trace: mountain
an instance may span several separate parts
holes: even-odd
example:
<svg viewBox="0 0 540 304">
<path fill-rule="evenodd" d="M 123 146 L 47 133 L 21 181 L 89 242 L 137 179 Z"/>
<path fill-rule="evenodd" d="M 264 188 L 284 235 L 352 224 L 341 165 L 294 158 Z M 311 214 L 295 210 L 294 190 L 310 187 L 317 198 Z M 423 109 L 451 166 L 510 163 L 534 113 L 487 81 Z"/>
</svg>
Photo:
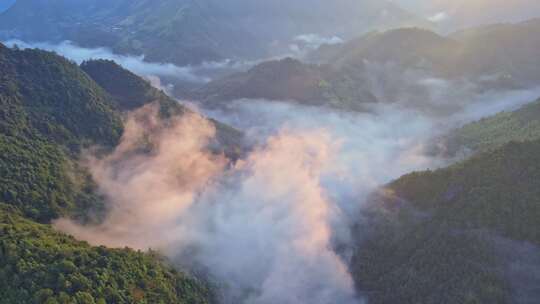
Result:
<svg viewBox="0 0 540 304">
<path fill-rule="evenodd" d="M 540 18 L 514 24 L 499 24 L 477 28 L 472 28 L 451 34 L 445 37 L 427 30 L 413 28 L 392 30 L 384 32 L 374 32 L 341 45 L 324 46 L 310 56 L 310 60 L 344 66 L 362 64 L 363 61 L 383 63 L 391 62 L 408 69 L 430 70 L 436 76 L 446 78 L 466 77 L 471 79 L 483 77 L 502 78 L 510 78 L 513 82 L 526 85 L 533 83 L 537 84 L 540 78 L 540 66 L 534 61 L 534 53 L 540 45 L 540 40 L 537 35 L 540 31 Z"/>
<path fill-rule="evenodd" d="M 131 72 L 123 68 L 112 60 L 92 60 L 81 63 L 81 69 L 85 72 L 115 100 L 118 108 L 122 111 L 130 111 L 141 107 L 154 101 L 158 101 L 162 104 L 178 104 L 161 91 L 155 88 L 148 82 Z M 183 112 L 188 110 L 178 105 L 176 107 Z"/>
<path fill-rule="evenodd" d="M 127 110 L 142 106 L 144 102 L 153 102 L 160 98 L 163 118 L 188 110 L 177 103 L 164 97 L 143 80 L 111 63 L 104 62 L 117 78 L 127 75 L 132 77 L 118 83 L 117 91 L 109 92 L 110 87 L 102 88 L 90 75 L 97 78 L 97 73 L 87 73 L 77 65 L 53 53 L 37 50 L 10 49 L 0 44 L 0 167 L 0 268 L 0 294 L 3 303 L 208 303 L 211 298 L 208 288 L 200 282 L 186 275 L 170 269 L 163 260 L 153 253 L 145 254 L 127 249 L 118 250 L 94 247 L 54 231 L 49 223 L 58 217 L 68 216 L 81 221 L 97 221 L 104 210 L 103 199 L 87 170 L 79 164 L 79 155 L 83 149 L 98 145 L 108 150 L 117 144 L 123 131 L 123 117 Z M 136 87 L 146 98 L 129 102 L 124 92 Z M 93 63 L 89 62 L 83 66 L 89 70 Z"/>
<path fill-rule="evenodd" d="M 120 114 L 114 110 L 114 100 L 76 65 L 52 53 L 35 50 L 13 50 L 0 45 L 0 112 L 3 119 L 0 123 L 0 200 L 15 206 L 26 216 L 43 221 L 77 210 L 83 209 L 95 198 L 88 192 L 91 187 L 84 173 L 79 171 L 71 156 L 77 154 L 81 148 L 96 144 L 110 147 L 118 141 L 123 129 Z"/>
<path fill-rule="evenodd" d="M 178 101 L 170 97 L 162 91 L 155 88 L 147 81 L 122 67 L 113 61 L 107 60 L 92 60 L 81 63 L 81 69 L 85 72 L 112 97 L 117 108 L 122 112 L 131 111 L 151 103 L 157 103 L 160 105 L 161 113 L 165 118 L 188 113 L 195 113 L 190 109 L 181 105 Z M 218 121 L 210 119 L 216 128 L 216 135 L 211 144 L 212 148 L 218 153 L 224 152 L 229 158 L 234 159 L 238 158 L 242 153 L 242 146 L 243 136 L 240 131 L 233 128 Z"/>
<path fill-rule="evenodd" d="M 347 83 L 342 81 L 343 79 L 339 73 L 325 66 L 305 64 L 295 59 L 285 58 L 286 59 L 265 62 L 258 65 L 245 72 L 236 73 L 217 80 L 184 95 L 185 92 L 176 92 L 181 96 L 201 101 L 207 106 L 220 106 L 225 102 L 237 99 L 261 99 L 291 101 L 309 105 L 328 105 L 342 109 L 360 110 L 362 105 L 376 102 L 376 98 L 368 92 L 352 87 L 346 87 Z"/>
<path fill-rule="evenodd" d="M 540 256 L 540 168 L 539 164 L 540 140 L 538 118 L 540 99 L 512 112 L 504 112 L 469 124 L 452 132 L 445 140 L 450 149 L 469 149 L 470 158 L 446 168 L 408 174 L 392 182 L 373 194 L 355 229 L 358 236 L 357 250 L 353 258 L 352 269 L 358 288 L 366 294 L 370 303 L 382 304 L 400 303 L 534 303 L 540 296 L 539 284 Z"/>
<path fill-rule="evenodd" d="M 450 112 L 458 108 L 471 93 L 476 94 L 492 90 L 506 90 L 537 87 L 540 83 L 540 65 L 536 60 L 535 54 L 540 47 L 540 18 L 517 24 L 503 24 L 465 30 L 448 36 L 443 36 L 429 30 L 417 28 L 404 28 L 366 34 L 343 44 L 324 45 L 310 54 L 302 61 L 291 59 L 274 60 L 260 63 L 246 72 L 235 73 L 215 80 L 191 91 L 179 88 L 174 92 L 178 97 L 199 100 L 209 107 L 235 99 L 250 98 L 260 98 L 272 100 L 289 100 L 306 104 L 326 105 L 349 110 L 361 110 L 373 102 L 398 102 L 427 109 L 438 103 L 438 111 Z M 435 100 L 439 87 L 455 86 L 454 97 L 445 94 L 446 100 Z"/>
<path fill-rule="evenodd" d="M 477 155 L 463 162 L 444 169 L 409 174 L 391 183 L 378 195 L 373 198 L 371 206 L 362 218 L 370 219 L 358 226 L 358 233 L 362 236 L 353 263 L 353 273 L 360 289 L 366 292 L 371 303 L 534 303 L 540 295 L 538 270 L 540 266 L 540 195 L 538 182 L 540 178 L 540 141 L 511 142 L 497 149 Z"/>
<path fill-rule="evenodd" d="M 324 0 L 271 1 L 233 0 L 225 2 L 216 0 L 134 0 L 83 0 L 79 1 L 57 0 L 44 2 L 40 0 L 18 0 L 12 8 L 0 15 L 0 36 L 5 39 L 14 38 L 32 41 L 52 41 L 70 40 L 85 47 L 106 46 L 121 54 L 144 54 L 149 61 L 172 62 L 181 65 L 192 64 L 229 58 L 233 59 L 264 58 L 274 55 L 290 52 L 290 46 L 298 35 L 315 34 L 324 37 L 341 36 L 344 40 L 354 34 L 378 27 L 388 28 L 408 25 L 429 26 L 429 23 L 387 1 L 359 1 L 341 0 L 329 2 Z"/>
<path fill-rule="evenodd" d="M 121 125 L 120 118 L 114 111 L 114 106 L 112 101 L 103 89 L 97 85 L 93 80 L 76 65 L 55 54 L 36 50 L 13 50 L 0 45 L 0 62 L 2 83 L 1 84 L 4 102 L 10 102 L 10 107 L 2 107 L 2 111 L 24 112 L 24 116 L 29 127 L 38 131 L 49 139 L 72 148 L 82 143 L 89 142 L 107 145 L 113 144 L 118 140 L 121 133 Z M 4 129 L 9 132 L 22 129 L 25 125 L 16 125 Z M 23 123 L 8 120 L 5 123 Z"/>
<path fill-rule="evenodd" d="M 330 63 L 334 65 L 343 66 L 353 64 L 357 65 L 366 60 L 373 62 L 391 62 L 411 68 L 416 66 L 425 68 L 442 69 L 447 63 L 448 58 L 458 49 L 459 45 L 455 42 L 445 37 L 428 30 L 417 28 L 404 28 L 382 32 L 372 32 L 346 43 L 342 45 L 328 46 L 323 46 L 311 55 L 315 60 Z"/>
<path fill-rule="evenodd" d="M 502 75 L 519 84 L 532 85 L 537 85 L 540 78 L 540 69 L 538 64 L 533 59 L 536 53 L 536 49 L 540 46 L 540 19 L 534 19 L 515 24 L 501 24 L 470 29 L 451 34 L 450 38 L 458 41 L 461 45 L 459 56 L 457 61 L 459 69 L 477 75 Z"/>
<path fill-rule="evenodd" d="M 540 139 L 540 99 L 535 102 L 529 104 L 515 111 L 509 112 L 503 112 L 466 125 L 452 132 L 447 137 L 443 138 L 444 144 L 449 154 L 454 154 L 459 151 L 472 152 L 482 152 L 498 148 L 511 141 L 515 141 L 520 142 Z"/>
<path fill-rule="evenodd" d="M 157 101 L 165 118 L 191 111 L 152 86 L 144 80 L 110 61 L 91 61 L 83 64 L 82 68 L 53 53 L 37 50 L 18 50 L 0 46 L 0 109 L 3 119 L 0 123 L 0 135 L 1 145 L 0 168 L 2 183 L 0 187 L 0 197 L 4 202 L 19 206 L 26 216 L 43 221 L 63 215 L 97 199 L 86 192 L 90 186 L 84 173 L 79 171 L 75 159 L 82 148 L 97 145 L 108 147 L 116 145 L 123 131 L 122 118 L 123 113 Z M 214 121 L 217 130 L 216 149 L 234 156 L 241 141 L 241 134 L 234 129 Z M 78 176 L 77 183 L 70 179 L 70 175 Z"/>
</svg>

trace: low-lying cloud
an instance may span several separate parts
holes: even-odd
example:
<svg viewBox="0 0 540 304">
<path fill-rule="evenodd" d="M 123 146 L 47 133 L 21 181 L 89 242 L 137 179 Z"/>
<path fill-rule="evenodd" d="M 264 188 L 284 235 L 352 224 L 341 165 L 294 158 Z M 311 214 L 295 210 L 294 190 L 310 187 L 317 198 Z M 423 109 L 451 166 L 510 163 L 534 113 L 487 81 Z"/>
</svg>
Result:
<svg viewBox="0 0 540 304">
<path fill-rule="evenodd" d="M 193 67 L 180 67 L 170 63 L 158 63 L 146 62 L 143 56 L 135 56 L 119 55 L 114 53 L 109 49 L 104 47 L 94 48 L 84 48 L 76 45 L 70 41 L 66 41 L 56 44 L 45 42 L 28 42 L 17 40 L 9 40 L 4 43 L 9 47 L 17 46 L 24 49 L 29 48 L 37 48 L 54 52 L 78 63 L 79 64 L 86 60 L 95 59 L 100 59 L 113 60 L 125 68 L 141 76 L 148 76 L 169 77 L 194 82 L 207 82 L 209 79 L 195 75 Z"/>
<path fill-rule="evenodd" d="M 271 304 L 275 303 L 356 304 L 364 302 L 355 290 L 348 268 L 349 259 L 355 247 L 350 227 L 360 220 L 360 210 L 371 193 L 380 186 L 406 173 L 446 165 L 451 160 L 423 153 L 432 139 L 465 122 L 506 109 L 512 109 L 525 102 L 534 100 L 539 90 L 475 94 L 473 89 L 466 89 L 469 103 L 461 102 L 452 115 L 443 116 L 394 103 L 374 105 L 368 113 L 348 112 L 281 102 L 260 100 L 239 100 L 204 114 L 244 131 L 251 147 L 246 156 L 235 162 L 211 152 L 208 147 L 216 132 L 214 124 L 196 113 L 166 121 L 158 119 L 157 108 L 152 105 L 132 113 L 126 123 L 126 130 L 120 145 L 109 155 L 98 157 L 89 152 L 86 158 L 86 164 L 109 203 L 109 215 L 98 226 L 84 226 L 67 219 L 56 221 L 55 227 L 92 243 L 118 247 L 128 246 L 140 249 L 157 248 L 183 267 L 194 269 L 219 282 L 222 303 Z M 431 107 L 443 107 L 452 102 L 448 97 L 454 85 L 444 80 L 414 75 L 411 81 L 420 86 L 429 87 Z"/>
<path fill-rule="evenodd" d="M 446 21 L 450 18 L 450 15 L 446 12 L 442 11 L 444 12 L 439 12 L 427 18 L 430 21 L 436 23 L 438 23 Z"/>
<path fill-rule="evenodd" d="M 94 243 L 121 247 L 127 245 L 138 249 L 157 248 L 185 263 L 202 267 L 218 280 L 231 285 L 226 289 L 227 303 L 361 303 L 361 299 L 356 295 L 347 265 L 352 243 L 349 228 L 355 221 L 364 198 L 371 190 L 395 177 L 412 170 L 430 167 L 437 162 L 422 154 L 422 142 L 431 135 L 431 120 L 415 118 L 416 113 L 382 107 L 377 114 L 334 112 L 325 109 L 262 101 L 240 101 L 234 104 L 236 115 L 244 118 L 234 122 L 233 116 L 218 115 L 223 119 L 246 131 L 249 137 L 261 139 L 252 142 L 254 148 L 247 157 L 233 164 L 222 157 L 211 154 L 205 148 L 215 132 L 212 125 L 199 116 L 187 116 L 169 123 L 159 122 L 152 107 L 131 114 L 121 145 L 110 155 L 100 159 L 89 157 L 87 164 L 100 188 L 110 202 L 110 214 L 100 226 L 83 227 L 68 220 L 61 220 L 56 223 L 57 228 Z M 151 153 L 139 153 L 141 141 L 153 149 Z M 397 132 L 395 125 L 403 126 Z"/>
<path fill-rule="evenodd" d="M 494 74 L 468 78 L 466 77 L 447 79 L 436 76 L 429 69 L 415 68 L 405 68 L 394 62 L 376 62 L 364 60 L 362 67 L 354 76 L 357 83 L 361 84 L 364 89 L 374 95 L 380 103 L 397 105 L 406 108 L 418 110 L 428 116 L 437 116 L 444 120 L 448 120 L 448 116 L 461 116 L 468 121 L 497 113 L 503 110 L 511 110 L 533 100 L 537 99 L 540 94 L 540 87 L 526 87 L 515 84 L 501 84 L 500 80 L 504 75 Z"/>
<path fill-rule="evenodd" d="M 295 56 L 302 57 L 308 54 L 308 53 L 317 49 L 323 45 L 332 45 L 345 43 L 343 39 L 337 36 L 324 37 L 317 34 L 312 33 L 308 34 L 299 35 L 294 38 L 289 46 L 289 50 L 294 53 L 291 55 Z"/>
<path fill-rule="evenodd" d="M 212 124 L 196 114 L 188 115 L 168 123 L 158 122 L 155 108 L 148 107 L 133 114 L 126 125 L 126 132 L 119 147 L 110 155 L 101 159 L 89 157 L 87 163 L 91 173 L 110 202 L 110 212 L 103 224 L 93 227 L 83 227 L 69 220 L 59 220 L 54 225 L 59 229 L 96 244 L 120 247 L 127 245 L 138 249 L 159 248 L 171 257 L 189 256 L 193 264 L 201 265 L 216 279 L 232 285 L 225 292 L 225 303 L 359 303 L 345 261 L 333 249 L 333 223 L 337 223 L 341 212 L 323 186 L 323 179 L 334 171 L 339 142 L 322 129 L 310 130 L 283 130 L 269 137 L 265 143 L 255 148 L 248 157 L 233 164 L 208 152 L 205 148 L 215 131 Z M 141 142 L 152 148 L 152 152 L 139 153 Z"/>
<path fill-rule="evenodd" d="M 171 93 L 175 84 L 182 83 L 188 83 L 194 85 L 201 85 L 214 79 L 231 73 L 245 70 L 257 63 L 256 61 L 241 61 L 225 60 L 217 62 L 204 62 L 199 65 L 193 66 L 180 66 L 170 63 L 146 62 L 145 56 L 123 55 L 117 54 L 107 47 L 85 48 L 77 45 L 69 41 L 64 41 L 59 43 L 39 42 L 30 42 L 14 39 L 3 42 L 6 45 L 10 47 L 16 46 L 23 49 L 30 48 L 36 48 L 54 52 L 71 60 L 79 64 L 86 60 L 97 59 L 101 59 L 112 60 L 134 73 L 149 80 L 159 88 Z"/>
</svg>

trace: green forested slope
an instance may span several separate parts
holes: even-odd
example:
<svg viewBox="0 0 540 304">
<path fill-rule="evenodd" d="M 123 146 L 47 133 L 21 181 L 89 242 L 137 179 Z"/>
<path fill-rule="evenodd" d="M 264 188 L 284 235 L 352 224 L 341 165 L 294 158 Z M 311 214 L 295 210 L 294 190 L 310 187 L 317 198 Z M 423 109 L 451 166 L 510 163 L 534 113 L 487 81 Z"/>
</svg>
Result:
<svg viewBox="0 0 540 304">
<path fill-rule="evenodd" d="M 25 216 L 44 222 L 62 215 L 73 214 L 86 210 L 92 205 L 97 206 L 99 202 L 97 198 L 92 202 L 88 200 L 96 197 L 86 188 L 89 184 L 82 180 L 80 184 L 73 178 L 75 174 L 84 174 L 76 171 L 71 160 L 61 148 L 42 139 L 31 140 L 23 137 L 7 136 L 0 133 L 0 196 L 3 201 L 14 206 L 23 212 Z"/>
<path fill-rule="evenodd" d="M 362 241 L 354 260 L 354 273 L 360 288 L 367 291 L 373 303 L 513 303 L 513 297 L 517 290 L 511 288 L 511 279 L 507 274 L 507 265 L 495 243 L 496 239 L 503 238 L 534 246 L 540 245 L 540 141 L 527 142 L 511 142 L 498 149 L 475 156 L 466 161 L 444 169 L 409 174 L 390 184 L 382 198 L 377 199 L 368 213 L 371 220 L 368 236 Z"/>
<path fill-rule="evenodd" d="M 151 84 L 129 71 L 124 69 L 113 61 L 107 60 L 92 60 L 81 63 L 81 69 L 85 71 L 90 77 L 110 94 L 117 102 L 118 108 L 123 111 L 132 110 L 143 106 L 151 102 L 156 101 L 162 102 L 169 99 L 164 93 L 152 87 Z"/>
<path fill-rule="evenodd" d="M 188 113 L 193 113 L 193 111 L 180 103 L 163 92 L 155 88 L 142 78 L 123 68 L 114 62 L 107 60 L 92 60 L 82 63 L 81 68 L 113 97 L 117 109 L 124 111 L 133 110 L 146 104 L 155 103 L 159 104 L 162 118 L 168 118 L 172 116 Z M 243 136 L 241 132 L 227 125 L 211 119 L 216 129 L 216 138 L 211 144 L 213 150 L 220 153 L 223 152 L 231 158 L 237 158 L 242 152 L 242 144 Z"/>
<path fill-rule="evenodd" d="M 473 150 L 474 152 L 485 151 L 498 148 L 510 141 L 518 141 L 535 140 L 540 138 L 540 99 L 513 112 L 504 112 L 466 125 L 452 132 L 445 140 L 450 152 L 454 152 L 461 149 Z"/>
<path fill-rule="evenodd" d="M 209 292 L 203 284 L 163 265 L 156 254 L 145 254 L 127 249 L 109 249 L 102 247 L 92 247 L 87 244 L 55 231 L 48 225 L 38 224 L 23 218 L 5 205 L 0 205 L 0 303 L 10 304 L 29 303 L 44 303 L 48 304 L 65 303 L 89 304 L 112 303 L 181 303 L 192 304 L 209 302 Z"/>
<path fill-rule="evenodd" d="M 95 144 L 109 148 L 118 142 L 123 129 L 118 101 L 102 88 L 75 64 L 52 53 L 36 50 L 22 50 L 9 49 L 0 45 L 0 203 L 0 303 L 78 303 L 207 303 L 210 293 L 202 284 L 164 266 L 155 256 L 135 252 L 128 249 L 120 250 L 93 247 L 57 232 L 47 225 L 51 220 L 63 216 L 85 219 L 91 211 L 101 211 L 102 202 L 88 173 L 78 165 L 77 158 L 81 149 Z"/>
<path fill-rule="evenodd" d="M 410 214 L 403 209 L 391 214 L 370 214 L 374 219 L 367 238 L 363 239 L 354 257 L 351 269 L 359 290 L 367 296 L 369 303 L 380 304 L 420 304 L 491 303 L 495 304 L 510 303 L 511 289 L 509 283 L 500 275 L 501 261 L 494 253 L 494 249 L 482 234 L 459 230 L 441 217 L 433 217 L 428 220 L 412 220 L 419 214 Z M 366 230 L 358 232 L 365 235 Z"/>
<path fill-rule="evenodd" d="M 42 135 L 60 144 L 74 148 L 86 142 L 113 145 L 120 137 L 122 130 L 119 114 L 113 111 L 111 100 L 103 90 L 75 64 L 53 53 L 37 50 L 16 50 L 0 47 L 0 93 L 5 101 L 10 103 L 11 111 L 26 115 L 28 124 Z M 16 125 L 22 122 L 18 119 L 9 119 Z"/>
<path fill-rule="evenodd" d="M 291 58 L 287 58 L 279 60 L 268 61 L 257 65 L 246 72 L 239 72 L 211 82 L 190 92 L 180 92 L 180 95 L 187 94 L 189 98 L 202 101 L 206 105 L 210 107 L 221 106 L 235 99 L 262 99 L 297 102 L 304 105 L 327 106 L 345 110 L 365 110 L 366 105 L 371 105 L 377 101 L 376 97 L 363 86 L 359 70 L 349 73 L 323 65 L 306 64 Z"/>
<path fill-rule="evenodd" d="M 462 163 L 443 169 L 431 172 L 414 173 L 403 177 L 389 186 L 395 191 L 397 196 L 411 202 L 416 207 L 430 211 L 442 212 L 451 220 L 457 224 L 469 228 L 487 228 L 499 234 L 513 239 L 527 241 L 540 245 L 540 141 L 519 143 L 515 142 L 510 143 L 499 149 L 478 155 Z"/>
<path fill-rule="evenodd" d="M 97 206 L 99 201 L 91 192 L 91 185 L 84 171 L 80 170 L 72 159 L 81 148 L 93 144 L 112 146 L 117 142 L 122 132 L 121 114 L 113 110 L 113 101 L 99 86 L 74 64 L 52 53 L 35 50 L 13 50 L 0 46 L 0 152 L 0 200 L 15 206 L 27 216 L 43 222 L 68 213 L 77 214 L 93 202 Z"/>
</svg>

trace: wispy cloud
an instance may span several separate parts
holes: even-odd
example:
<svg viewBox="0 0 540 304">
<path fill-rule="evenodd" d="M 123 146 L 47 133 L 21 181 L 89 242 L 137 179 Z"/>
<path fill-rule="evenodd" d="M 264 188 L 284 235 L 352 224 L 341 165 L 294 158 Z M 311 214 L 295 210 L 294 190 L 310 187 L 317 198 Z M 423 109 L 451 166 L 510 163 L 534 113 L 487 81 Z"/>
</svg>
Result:
<svg viewBox="0 0 540 304">
<path fill-rule="evenodd" d="M 448 13 L 443 11 L 444 12 L 439 12 L 429 17 L 428 18 L 429 21 L 437 23 L 443 22 L 448 20 L 450 17 Z"/>
<path fill-rule="evenodd" d="M 195 75 L 193 67 L 180 67 L 170 63 L 158 63 L 146 62 L 144 56 L 134 56 L 120 55 L 113 53 L 110 49 L 102 47 L 96 48 L 84 48 L 76 45 L 69 41 L 65 41 L 58 44 L 53 44 L 46 42 L 28 42 L 17 40 L 9 40 L 4 43 L 8 46 L 12 46 L 16 45 L 20 48 L 37 48 L 54 52 L 80 64 L 85 60 L 96 59 L 105 59 L 114 61 L 131 71 L 142 76 L 146 76 L 151 75 L 159 77 L 169 77 L 187 81 L 198 82 L 207 82 L 209 79 Z"/>
</svg>

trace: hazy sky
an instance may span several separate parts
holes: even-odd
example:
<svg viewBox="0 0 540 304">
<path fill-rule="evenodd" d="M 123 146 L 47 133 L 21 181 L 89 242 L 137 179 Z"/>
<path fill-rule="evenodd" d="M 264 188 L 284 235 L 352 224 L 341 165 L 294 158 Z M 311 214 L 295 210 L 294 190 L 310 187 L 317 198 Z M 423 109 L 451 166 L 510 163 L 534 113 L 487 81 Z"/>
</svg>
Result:
<svg viewBox="0 0 540 304">
<path fill-rule="evenodd" d="M 449 29 L 499 22 L 514 22 L 537 17 L 540 17 L 540 1 L 536 0 L 387 0 L 395 3 L 404 8 Z M 14 3 L 17 0 L 0 0 L 0 12 L 2 12 Z M 366 0 L 355 0 L 361 2 Z"/>
<path fill-rule="evenodd" d="M 409 10 L 429 19 L 434 22 L 451 27 L 464 27 L 490 23 L 503 22 L 515 22 L 537 17 L 540 17 L 540 1 L 536 0 L 438 0 L 392 0 L 396 3 Z"/>
<path fill-rule="evenodd" d="M 16 0 L 0 0 L 0 12 L 2 12 L 14 3 L 15 3 Z"/>
</svg>

